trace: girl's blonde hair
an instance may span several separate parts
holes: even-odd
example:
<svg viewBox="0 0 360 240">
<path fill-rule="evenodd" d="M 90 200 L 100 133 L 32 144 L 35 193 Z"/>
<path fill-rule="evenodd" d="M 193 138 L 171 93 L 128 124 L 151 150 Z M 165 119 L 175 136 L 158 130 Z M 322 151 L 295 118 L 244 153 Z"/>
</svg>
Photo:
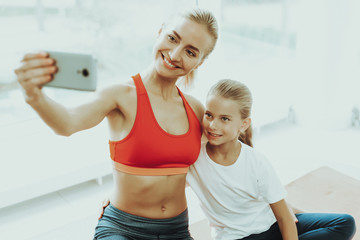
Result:
<svg viewBox="0 0 360 240">
<path fill-rule="evenodd" d="M 203 58 L 204 59 L 206 59 L 213 50 L 216 44 L 218 37 L 218 26 L 217 21 L 215 17 L 210 11 L 196 8 L 186 12 L 180 15 L 181 16 L 188 20 L 192 21 L 201 25 L 205 26 L 208 32 L 213 39 L 213 44 L 210 49 L 206 52 Z M 197 70 L 193 70 L 193 71 L 184 76 L 182 80 L 182 84 L 186 87 L 190 86 L 193 82 L 196 73 L 194 72 Z"/>
<path fill-rule="evenodd" d="M 252 96 L 250 91 L 248 87 L 244 84 L 240 82 L 233 80 L 228 79 L 224 79 L 219 81 L 209 89 L 208 96 L 217 96 L 232 100 L 238 104 L 241 117 L 243 119 L 249 118 L 251 114 L 252 100 Z M 253 147 L 252 138 L 252 126 L 250 125 L 248 129 L 243 133 L 240 134 L 239 139 L 242 142 L 252 147 Z"/>
</svg>

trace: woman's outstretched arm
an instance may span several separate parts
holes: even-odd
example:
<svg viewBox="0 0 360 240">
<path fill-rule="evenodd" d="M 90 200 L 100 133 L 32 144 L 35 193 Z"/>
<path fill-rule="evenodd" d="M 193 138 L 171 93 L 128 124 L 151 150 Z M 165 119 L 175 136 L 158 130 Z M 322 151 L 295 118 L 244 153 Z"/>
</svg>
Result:
<svg viewBox="0 0 360 240">
<path fill-rule="evenodd" d="M 116 108 L 116 102 L 111 93 L 113 89 L 106 89 L 97 93 L 95 98 L 90 102 L 71 109 L 65 108 L 64 106 L 49 98 L 42 90 L 43 85 L 51 81 L 57 70 L 55 60 L 49 57 L 47 53 L 31 53 L 24 56 L 21 66 L 15 70 L 19 82 L 24 92 L 26 102 L 37 112 L 44 122 L 58 134 L 61 135 L 68 136 L 76 132 L 93 127 L 100 123 L 110 111 Z"/>
</svg>

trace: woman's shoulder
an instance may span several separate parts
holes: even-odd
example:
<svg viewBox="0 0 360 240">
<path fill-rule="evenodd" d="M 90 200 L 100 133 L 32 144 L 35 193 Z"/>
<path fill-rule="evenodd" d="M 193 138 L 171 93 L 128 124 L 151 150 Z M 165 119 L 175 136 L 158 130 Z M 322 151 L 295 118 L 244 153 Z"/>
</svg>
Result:
<svg viewBox="0 0 360 240">
<path fill-rule="evenodd" d="M 193 96 L 188 94 L 183 93 L 185 94 L 183 94 L 185 98 L 189 104 L 191 108 L 192 108 L 199 120 L 200 121 L 202 120 L 204 113 L 205 110 L 203 104 L 197 99 Z"/>
<path fill-rule="evenodd" d="M 125 81 L 127 82 L 116 83 L 112 83 L 105 86 L 103 86 L 96 91 L 95 96 L 96 96 L 94 100 L 105 106 L 111 106 L 111 108 L 116 108 L 122 111 L 127 110 L 127 106 L 133 106 L 134 103 L 136 103 L 136 88 L 134 84 L 129 81 Z"/>
</svg>

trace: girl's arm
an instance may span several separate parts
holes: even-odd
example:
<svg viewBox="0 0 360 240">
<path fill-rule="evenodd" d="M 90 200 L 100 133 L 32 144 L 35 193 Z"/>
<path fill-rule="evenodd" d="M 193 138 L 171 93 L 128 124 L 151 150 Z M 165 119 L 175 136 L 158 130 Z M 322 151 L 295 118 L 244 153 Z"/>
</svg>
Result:
<svg viewBox="0 0 360 240">
<path fill-rule="evenodd" d="M 289 210 L 287 205 L 284 199 L 272 204 L 270 204 L 270 206 L 277 220 L 282 236 L 283 240 L 296 240 L 298 239 L 298 235 L 297 230 L 293 216 L 293 215 Z"/>
</svg>

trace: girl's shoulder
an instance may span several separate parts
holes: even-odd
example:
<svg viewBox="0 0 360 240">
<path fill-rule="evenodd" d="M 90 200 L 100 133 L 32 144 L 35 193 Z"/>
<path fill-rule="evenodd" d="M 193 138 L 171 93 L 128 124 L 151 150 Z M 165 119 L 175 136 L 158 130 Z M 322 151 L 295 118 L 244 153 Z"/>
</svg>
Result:
<svg viewBox="0 0 360 240">
<path fill-rule="evenodd" d="M 261 165 L 268 162 L 268 160 L 266 156 L 260 151 L 259 150 L 241 142 L 242 146 L 241 154 L 243 154 L 244 159 L 248 162 L 256 167 L 258 167 L 258 165 Z"/>
</svg>

